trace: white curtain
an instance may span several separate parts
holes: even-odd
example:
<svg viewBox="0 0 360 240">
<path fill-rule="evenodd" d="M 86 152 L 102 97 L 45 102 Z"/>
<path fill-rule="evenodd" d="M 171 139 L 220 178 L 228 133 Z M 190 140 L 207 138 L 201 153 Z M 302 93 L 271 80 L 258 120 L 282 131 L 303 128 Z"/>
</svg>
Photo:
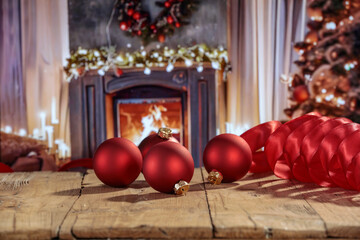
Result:
<svg viewBox="0 0 360 240">
<path fill-rule="evenodd" d="M 69 134 L 68 97 L 68 85 L 64 74 L 63 67 L 65 60 L 69 55 L 68 15 L 67 0 L 21 0 L 21 7 L 22 48 L 23 71 L 26 93 L 26 100 L 28 127 L 29 132 L 36 128 L 41 128 L 40 121 L 40 112 L 46 112 L 46 125 L 54 126 L 54 138 L 58 138 L 63 139 L 69 146 L 70 138 Z M 55 102 L 55 115 L 51 112 L 54 107 Z"/>
<path fill-rule="evenodd" d="M 229 0 L 228 4 L 230 16 L 229 22 L 230 44 L 230 57 L 232 65 L 232 72 L 229 77 L 228 83 L 227 100 L 227 120 L 236 127 L 251 127 L 257 124 L 272 120 L 285 120 L 286 116 L 284 115 L 283 110 L 288 105 L 287 86 L 279 81 L 281 74 L 288 74 L 297 68 L 291 63 L 298 58 L 293 50 L 293 43 L 303 39 L 305 29 L 306 17 L 305 13 L 306 9 L 306 0 Z"/>
</svg>

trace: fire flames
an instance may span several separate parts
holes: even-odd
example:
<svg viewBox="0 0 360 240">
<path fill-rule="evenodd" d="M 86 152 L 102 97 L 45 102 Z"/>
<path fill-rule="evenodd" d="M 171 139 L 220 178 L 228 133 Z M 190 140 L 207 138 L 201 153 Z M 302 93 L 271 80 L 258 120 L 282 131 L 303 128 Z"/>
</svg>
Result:
<svg viewBox="0 0 360 240">
<path fill-rule="evenodd" d="M 137 145 L 146 137 L 153 133 L 157 133 L 158 129 L 161 127 L 167 127 L 172 129 L 174 137 L 178 138 L 179 141 L 181 131 L 182 127 L 181 120 L 181 101 L 169 102 L 155 103 L 151 102 L 151 103 L 145 101 L 141 103 L 123 103 L 119 104 L 119 113 L 120 117 L 119 124 L 119 135 L 128 139 L 132 141 Z"/>
</svg>

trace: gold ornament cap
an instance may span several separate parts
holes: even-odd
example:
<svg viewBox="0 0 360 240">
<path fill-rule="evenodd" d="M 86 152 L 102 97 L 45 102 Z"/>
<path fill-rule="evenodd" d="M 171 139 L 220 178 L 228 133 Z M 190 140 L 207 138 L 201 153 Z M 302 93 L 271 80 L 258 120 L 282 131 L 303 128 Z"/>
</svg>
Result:
<svg viewBox="0 0 360 240">
<path fill-rule="evenodd" d="M 215 169 L 211 171 L 208 176 L 208 181 L 213 184 L 216 185 L 222 184 L 221 183 L 223 179 L 223 175 Z"/>
<path fill-rule="evenodd" d="M 188 193 L 189 187 L 190 189 L 189 183 L 188 183 L 185 181 L 182 180 L 177 183 L 176 183 L 174 187 L 174 191 L 176 195 L 186 195 L 187 191 Z"/>
<path fill-rule="evenodd" d="M 159 128 L 158 132 L 158 136 L 164 139 L 170 139 L 168 138 L 172 137 L 172 130 L 169 128 Z"/>
</svg>

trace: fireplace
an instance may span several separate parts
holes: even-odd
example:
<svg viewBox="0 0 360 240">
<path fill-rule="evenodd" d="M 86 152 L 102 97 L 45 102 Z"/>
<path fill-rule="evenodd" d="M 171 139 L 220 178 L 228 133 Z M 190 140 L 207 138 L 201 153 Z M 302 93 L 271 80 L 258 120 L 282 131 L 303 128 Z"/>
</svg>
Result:
<svg viewBox="0 0 360 240">
<path fill-rule="evenodd" d="M 82 77 L 70 82 L 70 114 L 72 158 L 92 157 L 97 146 L 106 139 L 114 137 L 126 137 L 138 145 L 141 140 L 161 127 L 168 127 L 172 129 L 174 137 L 191 152 L 196 166 L 201 166 L 202 152 L 208 140 L 215 136 L 218 122 L 216 115 L 217 102 L 216 71 L 211 68 L 204 68 L 203 72 L 198 73 L 195 68 L 183 68 L 179 67 L 169 73 L 161 68 L 153 69 L 151 75 L 145 75 L 141 69 L 126 69 L 121 77 L 116 77 L 110 71 L 104 76 L 100 76 L 95 72 L 88 72 Z"/>
</svg>

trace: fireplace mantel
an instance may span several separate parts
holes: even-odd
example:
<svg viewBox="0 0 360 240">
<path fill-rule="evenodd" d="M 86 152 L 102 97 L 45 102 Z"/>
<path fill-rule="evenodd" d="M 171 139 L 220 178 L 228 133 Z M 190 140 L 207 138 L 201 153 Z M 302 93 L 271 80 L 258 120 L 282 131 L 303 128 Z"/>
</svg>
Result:
<svg viewBox="0 0 360 240">
<path fill-rule="evenodd" d="M 110 71 L 103 76 L 99 76 L 96 71 L 90 71 L 80 78 L 72 80 L 70 84 L 70 113 L 71 141 L 72 159 L 88 157 L 92 157 L 97 146 L 107 139 L 111 137 L 108 133 L 109 128 L 113 128 L 106 117 L 109 107 L 106 101 L 107 97 L 125 89 L 141 86 L 157 86 L 177 90 L 184 94 L 186 101 L 185 111 L 188 121 L 187 125 L 188 137 L 187 145 L 194 159 L 196 167 L 201 165 L 202 153 L 206 144 L 211 138 L 215 136 L 218 120 L 216 115 L 217 103 L 217 71 L 211 68 L 205 67 L 202 73 L 197 72 L 196 68 L 175 67 L 172 72 L 166 72 L 165 68 L 152 68 L 151 75 L 145 75 L 142 69 L 137 68 L 131 69 L 124 69 L 121 76 L 117 77 Z"/>
</svg>

